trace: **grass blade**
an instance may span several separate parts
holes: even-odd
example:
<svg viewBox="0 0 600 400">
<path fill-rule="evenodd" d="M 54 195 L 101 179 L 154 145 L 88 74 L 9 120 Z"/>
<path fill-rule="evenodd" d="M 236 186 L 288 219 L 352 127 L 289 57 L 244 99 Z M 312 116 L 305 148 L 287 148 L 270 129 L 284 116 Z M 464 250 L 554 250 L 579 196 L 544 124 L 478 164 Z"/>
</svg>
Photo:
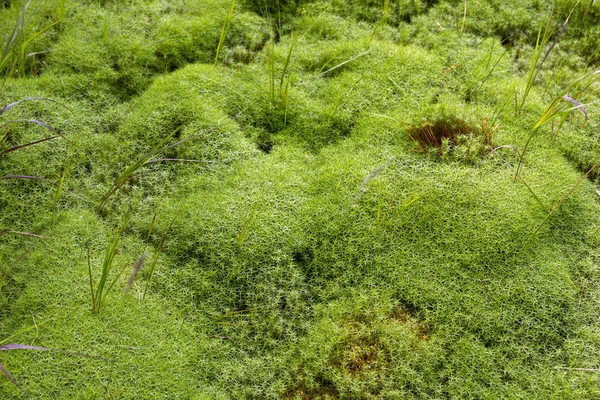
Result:
<svg viewBox="0 0 600 400">
<path fill-rule="evenodd" d="M 363 56 L 367 55 L 370 51 L 370 49 L 369 49 L 365 51 L 364 52 L 352 57 L 349 59 L 329 69 L 324 72 L 320 73 L 317 77 L 321 77 L 334 70 L 343 66 L 344 65 L 354 61 Z"/>
<path fill-rule="evenodd" d="M 505 161 L 508 166 L 515 172 L 515 176 L 522 182 L 530 193 L 545 212 L 549 211 L 542 201 L 519 173 L 515 171 L 514 167 L 509 163 Z M 504 149 L 509 149 L 513 151 L 517 156 L 520 160 L 521 155 L 515 147 L 511 145 L 503 145 L 495 148 L 485 157 L 486 161 L 490 157 L 495 154 L 497 150 Z"/>
<path fill-rule="evenodd" d="M 566 28 L 566 27 L 573 12 L 579 3 L 580 1 L 578 0 L 566 19 L 564 23 L 555 40 L 546 52 L 540 64 L 540 66 L 544 63 L 547 58 L 552 50 L 559 41 Z"/>
<path fill-rule="evenodd" d="M 9 125 L 10 124 L 27 122 L 37 124 L 53 132 L 58 134 L 58 132 L 53 128 L 49 125 L 41 121 L 34 119 L 20 119 L 16 120 L 12 120 L 7 122 L 1 126 L 0 125 L 0 129 L 5 127 Z"/>
<path fill-rule="evenodd" d="M 549 38 L 549 34 L 551 21 L 552 17 L 552 12 L 547 19 L 546 25 L 543 31 L 544 35 L 542 37 L 542 26 L 538 31 L 538 33 L 534 50 L 531 61 L 526 84 L 521 103 L 516 111 L 516 114 L 520 113 L 525 103 L 529 93 L 532 87 L 539 72 L 538 64 L 541 54 L 542 48 L 545 44 Z"/>
<path fill-rule="evenodd" d="M 53 223 L 55 222 L 55 218 L 57 213 L 58 213 L 58 202 L 64 182 L 66 174 L 67 168 L 63 168 L 61 172 L 61 175 L 58 182 L 57 181 L 57 186 L 54 197 L 54 202 L 53 207 L 52 207 L 54 211 L 53 218 Z"/>
<path fill-rule="evenodd" d="M 216 54 L 214 63 L 215 67 L 217 65 L 221 49 L 226 37 L 232 18 L 234 8 L 235 4 L 235 0 L 232 0 L 231 5 L 229 9 L 227 14 L 226 19 L 223 25 L 220 38 L 216 52 Z"/>
<path fill-rule="evenodd" d="M 164 244 L 166 239 L 167 234 L 171 228 L 174 221 L 171 221 L 166 231 L 161 235 L 161 239 L 156 247 L 156 253 L 149 268 L 149 274 L 148 279 L 144 288 L 142 299 L 145 299 L 148 288 L 150 287 L 154 271 L 159 258 L 164 248 Z"/>
<path fill-rule="evenodd" d="M 2 177 L 0 177 L 0 180 L 11 179 L 17 179 L 34 180 L 47 181 L 53 183 L 57 183 L 49 179 L 41 177 L 30 176 L 22 175 L 14 175 L 10 174 L 12 175 L 6 175 Z"/>
<path fill-rule="evenodd" d="M 20 149 L 34 145 L 48 141 L 49 141 L 57 138 L 61 136 L 51 136 L 53 137 L 46 138 L 32 142 L 25 144 L 12 147 L 0 153 L 0 156 L 16 151 Z"/>
<path fill-rule="evenodd" d="M 19 390 L 23 391 L 23 390 L 19 384 L 16 381 L 5 368 L 1 362 L 0 363 L 0 372 L 1 372 L 16 386 Z"/>
<path fill-rule="evenodd" d="M 22 33 L 24 29 L 23 25 L 23 20 L 29 6 L 32 0 L 29 0 L 24 6 L 21 11 L 16 22 L 14 27 L 11 33 L 6 42 L 6 47 L 1 59 L 0 60 L 0 66 L 2 66 L 8 58 L 8 55 L 12 49 L 15 43 L 18 39 Z"/>
<path fill-rule="evenodd" d="M 91 296 L 92 304 L 92 311 L 93 309 L 94 311 L 96 302 L 95 298 L 95 294 L 93 284 L 93 279 L 91 267 L 91 259 L 90 250 L 88 247 L 87 251 L 88 261 L 88 267 L 89 279 Z"/>
<path fill-rule="evenodd" d="M 48 351 L 52 349 L 42 347 L 26 345 L 18 344 L 7 344 L 5 345 L 0 345 L 0 351 L 9 350 L 13 350 L 26 349 L 31 350 Z"/>
<path fill-rule="evenodd" d="M 363 179 L 359 187 L 358 194 L 355 201 L 354 207 L 358 207 L 358 203 L 363 195 L 367 191 L 366 185 L 372 180 L 378 176 L 385 167 L 395 160 L 394 155 L 386 160 L 383 164 L 376 168 L 376 169 Z"/>
<path fill-rule="evenodd" d="M 143 266 L 148 255 L 147 253 L 143 253 L 140 257 L 135 263 L 133 267 L 127 282 L 125 289 L 125 293 L 127 294 L 131 289 L 134 283 L 136 276 Z"/>
<path fill-rule="evenodd" d="M 165 143 L 177 132 L 175 131 L 156 146 L 141 157 L 134 163 L 127 167 L 115 181 L 110 189 L 103 197 L 99 205 L 99 211 L 101 211 L 109 198 L 131 179 L 136 171 L 143 166 L 151 162 L 154 158 L 154 156 L 161 152 L 179 145 L 187 141 L 196 139 L 200 136 L 192 136 L 179 141 L 173 144 L 165 146 Z"/>
<path fill-rule="evenodd" d="M 27 97 L 29 98 L 24 98 L 20 100 L 9 104 L 2 109 L 0 111 L 0 116 L 17 105 L 23 103 L 23 102 L 34 101 L 46 101 L 55 103 L 63 107 L 72 112 L 72 110 L 63 104 L 55 100 L 49 98 L 37 97 Z"/>
<path fill-rule="evenodd" d="M 0 351 L 13 350 L 30 350 L 47 351 L 52 349 L 50 349 L 36 346 L 32 346 L 19 344 L 9 344 L 0 346 Z M 19 390 L 24 391 L 21 387 L 6 369 L 2 363 L 0 363 L 0 372 L 2 372 Z"/>
<path fill-rule="evenodd" d="M 10 231 L 6 231 L 0 232 L 0 237 L 7 233 L 10 233 L 17 234 L 25 236 L 34 237 L 42 239 L 50 239 L 50 237 L 31 233 L 27 232 L 17 231 L 8 230 Z"/>
<path fill-rule="evenodd" d="M 565 95 L 564 94 L 563 99 L 564 99 L 569 102 L 570 102 L 576 106 L 584 115 L 585 117 L 585 119 L 584 126 L 586 122 L 587 124 L 588 119 L 588 115 L 584 106 L 580 103 L 574 99 L 569 96 Z"/>
<path fill-rule="evenodd" d="M 540 230 L 546 222 L 560 207 L 572 194 L 587 177 L 592 173 L 594 169 L 600 166 L 600 160 L 595 165 L 590 168 L 577 182 L 554 206 L 551 210 L 528 238 L 524 245 L 523 245 L 519 251 L 520 253 L 530 243 Z"/>
</svg>

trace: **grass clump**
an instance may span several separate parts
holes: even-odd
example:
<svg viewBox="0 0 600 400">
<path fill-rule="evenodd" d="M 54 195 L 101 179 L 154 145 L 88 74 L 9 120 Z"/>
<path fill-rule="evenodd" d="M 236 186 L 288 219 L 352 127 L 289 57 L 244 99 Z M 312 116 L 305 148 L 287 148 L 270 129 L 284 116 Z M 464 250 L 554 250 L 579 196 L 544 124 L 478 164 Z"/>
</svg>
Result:
<svg viewBox="0 0 600 400">
<path fill-rule="evenodd" d="M 92 314 L 96 314 L 100 312 L 104 305 L 107 296 L 124 271 L 124 268 L 109 282 L 109 276 L 114 268 L 114 261 L 121 245 L 121 235 L 127 223 L 127 217 L 122 223 L 112 234 L 106 248 L 102 264 L 101 273 L 95 289 L 94 288 L 94 278 L 92 272 L 90 251 L 88 248 L 88 266 L 91 301 L 91 310 Z"/>
<path fill-rule="evenodd" d="M 7 78 L 16 75 L 22 77 L 39 74 L 45 54 L 51 51 L 46 46 L 50 45 L 57 34 L 51 30 L 63 22 L 64 12 L 64 1 L 57 4 L 57 12 L 46 7 L 41 8 L 39 4 L 32 6 L 31 0 L 23 4 L 4 4 L 11 7 L 6 10 L 0 8 L 0 18 L 9 22 L 10 14 L 16 14 L 14 25 L 9 23 L 0 28 L 1 45 L 0 50 L 0 74 Z"/>
</svg>

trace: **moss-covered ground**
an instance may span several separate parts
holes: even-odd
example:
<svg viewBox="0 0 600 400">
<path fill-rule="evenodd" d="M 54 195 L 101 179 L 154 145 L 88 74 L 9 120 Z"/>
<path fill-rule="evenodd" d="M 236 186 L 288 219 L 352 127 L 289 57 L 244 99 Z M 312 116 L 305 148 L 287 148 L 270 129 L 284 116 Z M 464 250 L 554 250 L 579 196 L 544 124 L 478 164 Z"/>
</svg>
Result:
<svg viewBox="0 0 600 400">
<path fill-rule="evenodd" d="M 0 351 L 0 361 L 21 388 L 0 373 L 0 399 L 416 399 L 429 398 L 600 399 L 600 202 L 596 169 L 583 176 L 600 158 L 599 74 L 583 80 L 590 86 L 568 87 L 570 82 L 597 69 L 600 62 L 600 5 L 590 1 L 328 0 L 237 0 L 179 0 L 33 0 L 27 14 L 29 42 L 15 68 L 3 69 L 0 107 L 27 98 L 50 98 L 21 102 L 0 115 L 0 153 L 56 134 L 31 119 L 50 125 L 61 137 L 0 154 L 0 342 L 43 346 L 51 351 Z M 5 44 L 26 1 L 0 0 L 0 32 Z M 573 109 L 541 126 L 523 152 L 533 129 L 555 97 L 566 95 L 578 102 L 559 101 L 552 109 Z M 530 66 L 550 15 L 550 34 L 531 80 Z M 92 312 L 91 274 L 96 300 L 103 267 L 107 271 L 104 302 Z M 133 267 L 143 254 L 148 254 L 129 291 L 124 292 Z M 558 33 L 573 9 L 563 34 Z"/>
</svg>

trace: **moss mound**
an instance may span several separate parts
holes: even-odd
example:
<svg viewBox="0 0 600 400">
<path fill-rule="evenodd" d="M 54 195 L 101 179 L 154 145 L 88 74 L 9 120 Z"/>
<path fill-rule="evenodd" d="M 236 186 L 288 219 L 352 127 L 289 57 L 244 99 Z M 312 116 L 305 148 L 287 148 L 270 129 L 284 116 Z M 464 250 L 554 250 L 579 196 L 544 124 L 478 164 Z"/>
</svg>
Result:
<svg viewBox="0 0 600 400">
<path fill-rule="evenodd" d="M 592 102 L 599 89 L 594 68 L 598 5 L 578 4 L 556 45 L 557 29 L 540 51 L 531 40 L 546 22 L 552 5 L 538 2 L 470 2 L 454 1 L 154 1 L 72 1 L 43 3 L 32 12 L 25 54 L 35 53 L 4 72 L 0 117 L 0 345 L 15 343 L 47 347 L 52 351 L 0 351 L 2 366 L 20 386 L 0 374 L 0 398 L 143 398 L 236 399 L 597 398 L 600 390 L 595 373 L 600 359 L 598 314 L 600 219 L 596 169 L 584 174 L 598 163 L 598 114 Z M 551 25 L 560 28 L 576 2 L 556 1 Z M 0 15 L 13 25 L 26 2 L 12 1 L 0 7 Z M 92 312 L 92 302 L 103 294 L 101 312 Z M 530 59 L 544 58 L 530 75 Z"/>
</svg>

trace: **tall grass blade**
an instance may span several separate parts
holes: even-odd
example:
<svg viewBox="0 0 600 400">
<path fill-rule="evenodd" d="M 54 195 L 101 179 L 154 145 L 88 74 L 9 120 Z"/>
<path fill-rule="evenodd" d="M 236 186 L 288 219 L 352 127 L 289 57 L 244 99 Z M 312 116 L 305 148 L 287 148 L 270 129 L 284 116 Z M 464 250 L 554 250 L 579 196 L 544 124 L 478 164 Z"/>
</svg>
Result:
<svg viewBox="0 0 600 400">
<path fill-rule="evenodd" d="M 551 33 L 551 24 L 553 12 L 551 12 L 544 28 L 540 27 L 538 33 L 534 50 L 530 64 L 526 85 L 521 102 L 516 111 L 516 114 L 520 113 L 525 104 L 527 98 L 539 73 L 539 62 L 543 48 L 549 40 Z"/>
<path fill-rule="evenodd" d="M 294 48 L 296 35 L 292 34 L 290 41 L 290 44 L 282 72 L 280 80 L 280 87 L 279 85 L 280 96 L 283 96 L 283 87 L 286 76 L 288 77 L 288 83 L 289 81 L 289 71 L 293 49 Z M 286 93 L 287 91 L 287 83 L 286 85 Z"/>
<path fill-rule="evenodd" d="M 104 254 L 102 265 L 100 278 L 95 290 L 94 289 L 89 250 L 88 251 L 88 270 L 89 274 L 92 299 L 92 314 L 97 314 L 102 308 L 104 304 L 106 296 L 109 294 L 117 280 L 120 278 L 126 266 L 125 265 L 110 283 L 108 279 L 114 266 L 114 259 L 120 248 L 121 236 L 131 216 L 131 214 L 124 217 L 121 223 L 111 235 Z"/>
<path fill-rule="evenodd" d="M 577 102 L 573 103 L 574 100 L 566 94 L 573 88 L 579 87 L 579 85 L 587 79 L 590 78 L 583 88 L 579 90 L 578 95 L 580 95 L 590 87 L 592 83 L 596 81 L 600 75 L 600 69 L 584 75 L 576 79 L 567 86 L 560 95 L 554 98 L 543 114 L 533 128 L 523 148 L 518 166 L 515 173 L 519 173 L 523 162 L 524 156 L 532 139 L 536 136 L 540 129 L 543 125 L 557 117 L 566 115 L 571 112 L 576 110 L 581 111 L 587 116 L 587 113 L 583 105 Z M 565 100 L 575 105 L 574 107 L 568 108 L 560 108 L 559 106 L 560 102 Z"/>
<path fill-rule="evenodd" d="M 64 183 L 64 182 L 66 175 L 67 168 L 63 168 L 61 172 L 61 175 L 58 182 L 57 183 L 57 187 L 54 196 L 54 202 L 53 207 L 52 207 L 54 211 L 53 218 L 53 223 L 55 222 L 55 218 L 58 211 L 58 202 Z"/>
<path fill-rule="evenodd" d="M 96 303 L 94 309 L 95 313 L 99 312 L 103 304 L 106 293 L 105 290 L 108 280 L 109 274 L 113 266 L 113 262 L 115 257 L 118 252 L 120 245 L 120 238 L 123 228 L 122 224 L 112 235 L 109 241 L 109 243 L 106 249 L 99 282 L 96 291 Z"/>
<path fill-rule="evenodd" d="M 389 12 L 390 2 L 390 0 L 384 0 L 382 17 L 378 20 L 374 27 L 370 38 L 369 39 L 368 46 L 370 47 L 372 43 L 375 38 L 377 31 L 380 26 L 380 25 L 384 24 L 386 19 Z"/>
<path fill-rule="evenodd" d="M 518 111 L 521 111 L 525 103 L 527 97 L 540 71 L 542 66 L 562 36 L 567 26 L 572 14 L 579 3 L 579 0 L 578 0 L 563 24 L 561 29 L 553 42 L 546 51 L 540 63 L 541 52 L 543 48 L 549 40 L 552 33 L 551 24 L 553 12 L 551 12 L 545 26 L 543 36 L 541 36 L 541 27 L 539 32 L 531 62 L 524 94 Z"/>
<path fill-rule="evenodd" d="M 220 38 L 216 52 L 214 64 L 215 66 L 217 65 L 221 49 L 224 43 L 232 18 L 235 4 L 235 0 L 232 0 L 230 7 L 227 14 L 226 19 L 223 25 Z"/>
<path fill-rule="evenodd" d="M 23 23 L 25 15 L 32 0 L 29 0 L 24 6 L 21 11 L 18 17 L 14 27 L 6 42 L 5 49 L 2 56 L 0 60 L 0 71 L 2 67 L 3 68 L 10 53 L 13 49 L 14 45 L 22 33 L 26 24 Z"/>
<path fill-rule="evenodd" d="M 93 278 L 91 266 L 91 259 L 90 250 L 88 247 L 87 251 L 88 265 L 89 281 L 90 285 L 91 301 L 92 305 L 91 303 L 92 313 L 95 308 L 96 300 L 96 298 L 95 293 L 93 285 Z"/>
<path fill-rule="evenodd" d="M 554 47 L 556 46 L 564 32 L 566 28 L 570 18 L 573 12 L 579 3 L 579 0 L 578 0 L 574 7 L 572 9 L 565 21 L 555 40 L 554 41 L 548 49 L 545 54 L 540 64 L 540 66 L 544 63 Z"/>
<path fill-rule="evenodd" d="M 25 76 L 25 61 L 29 55 L 26 55 L 26 48 L 31 42 L 54 26 L 62 22 L 62 18 L 48 25 L 37 31 L 27 38 L 23 40 L 23 36 L 32 26 L 31 19 L 35 13 L 35 11 L 27 18 L 25 18 L 32 0 L 30 0 L 23 6 L 11 33 L 6 40 L 4 44 L 4 50 L 0 59 L 0 73 L 4 73 L 4 79 L 2 85 L 6 82 L 6 78 L 11 75 L 17 69 L 21 76 Z"/>
</svg>

